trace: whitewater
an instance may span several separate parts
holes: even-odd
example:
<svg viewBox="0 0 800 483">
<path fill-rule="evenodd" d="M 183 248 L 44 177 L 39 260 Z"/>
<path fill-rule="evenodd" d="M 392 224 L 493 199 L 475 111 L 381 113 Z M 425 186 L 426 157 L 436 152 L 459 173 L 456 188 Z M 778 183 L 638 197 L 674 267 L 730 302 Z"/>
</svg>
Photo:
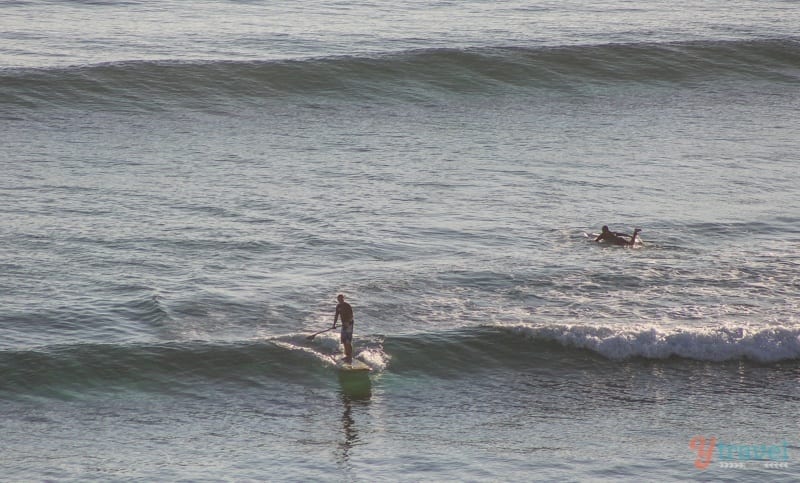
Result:
<svg viewBox="0 0 800 483">
<path fill-rule="evenodd" d="M 791 1 L 675 2 L 389 2 L 79 1 L 9 1 L 0 6 L 0 420 L 5 431 L 0 474 L 11 481 L 179 481 L 643 481 L 794 481 L 798 472 L 800 344 L 800 195 L 796 155 L 800 136 L 800 15 Z M 340 292 L 355 308 L 355 355 L 373 370 L 356 378 L 335 370 L 342 351 L 336 330 L 307 337 L 330 326 Z M 627 234 L 641 227 L 642 245 L 620 248 L 593 242 L 602 225 Z"/>
</svg>

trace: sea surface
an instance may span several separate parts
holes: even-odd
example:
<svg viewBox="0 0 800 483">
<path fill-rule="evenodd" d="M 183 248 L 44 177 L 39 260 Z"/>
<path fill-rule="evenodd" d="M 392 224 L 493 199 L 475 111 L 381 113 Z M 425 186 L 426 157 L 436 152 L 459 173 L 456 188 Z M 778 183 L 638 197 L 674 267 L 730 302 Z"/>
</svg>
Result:
<svg viewBox="0 0 800 483">
<path fill-rule="evenodd" d="M 789 0 L 583 1 L 222 1 L 21 0 L 0 2 L 0 481 L 798 481 L 800 468 L 800 7 Z M 308 337 L 330 327 L 339 293 L 355 308 L 355 354 L 373 369 L 367 376 L 336 370 L 341 351 L 336 330 Z M 620 233 L 640 228 L 644 243 L 629 249 L 593 242 L 603 224 Z"/>
</svg>

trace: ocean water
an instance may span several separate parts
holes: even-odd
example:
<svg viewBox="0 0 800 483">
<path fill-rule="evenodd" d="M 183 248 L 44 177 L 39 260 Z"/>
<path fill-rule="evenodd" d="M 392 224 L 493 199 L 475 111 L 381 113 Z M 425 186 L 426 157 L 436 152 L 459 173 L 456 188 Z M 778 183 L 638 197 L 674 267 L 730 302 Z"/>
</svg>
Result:
<svg viewBox="0 0 800 483">
<path fill-rule="evenodd" d="M 800 146 L 800 10 L 793 1 L 446 2 L 340 2 L 20 0 L 0 3 L 0 425 L 3 435 L 0 480 L 18 481 L 796 481 L 800 472 L 800 197 L 797 151 Z M 339 292 L 355 307 L 355 355 L 373 368 L 369 375 L 339 373 L 334 364 L 342 353 L 335 331 L 307 337 L 330 326 Z M 643 245 L 625 249 L 592 242 L 603 224 L 627 233 L 640 226 Z"/>
</svg>

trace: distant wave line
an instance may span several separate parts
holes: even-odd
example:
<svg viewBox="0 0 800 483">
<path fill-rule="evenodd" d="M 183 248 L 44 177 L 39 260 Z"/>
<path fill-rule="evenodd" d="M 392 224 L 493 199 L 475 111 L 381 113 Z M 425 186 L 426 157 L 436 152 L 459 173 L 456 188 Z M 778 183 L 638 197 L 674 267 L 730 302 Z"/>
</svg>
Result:
<svg viewBox="0 0 800 483">
<path fill-rule="evenodd" d="M 99 104 L 159 108 L 176 101 L 210 102 L 254 98 L 273 98 L 287 95 L 415 100 L 450 94 L 497 93 L 536 90 L 573 90 L 588 85 L 612 85 L 634 83 L 690 83 L 723 77 L 753 79 L 800 84 L 800 39 L 768 40 L 706 41 L 671 43 L 615 44 L 531 48 L 495 47 L 464 49 L 423 49 L 363 56 L 343 56 L 266 61 L 131 61 L 56 68 L 23 69 L 9 68 L 0 70 L 0 105 L 27 107 L 62 105 L 70 106 Z"/>
</svg>

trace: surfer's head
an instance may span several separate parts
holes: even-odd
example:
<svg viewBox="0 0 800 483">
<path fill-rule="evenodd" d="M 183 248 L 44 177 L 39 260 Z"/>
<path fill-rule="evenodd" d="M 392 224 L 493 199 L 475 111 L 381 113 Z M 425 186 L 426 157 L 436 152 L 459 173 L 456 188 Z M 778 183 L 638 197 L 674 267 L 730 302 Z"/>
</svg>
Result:
<svg viewBox="0 0 800 483">
<path fill-rule="evenodd" d="M 609 229 L 607 225 L 604 225 L 602 228 L 602 232 L 604 233 L 609 231 Z"/>
<path fill-rule="evenodd" d="M 337 299 L 339 302 L 343 302 L 344 300 L 344 296 L 343 294 L 339 294 L 337 297 Z"/>
</svg>

